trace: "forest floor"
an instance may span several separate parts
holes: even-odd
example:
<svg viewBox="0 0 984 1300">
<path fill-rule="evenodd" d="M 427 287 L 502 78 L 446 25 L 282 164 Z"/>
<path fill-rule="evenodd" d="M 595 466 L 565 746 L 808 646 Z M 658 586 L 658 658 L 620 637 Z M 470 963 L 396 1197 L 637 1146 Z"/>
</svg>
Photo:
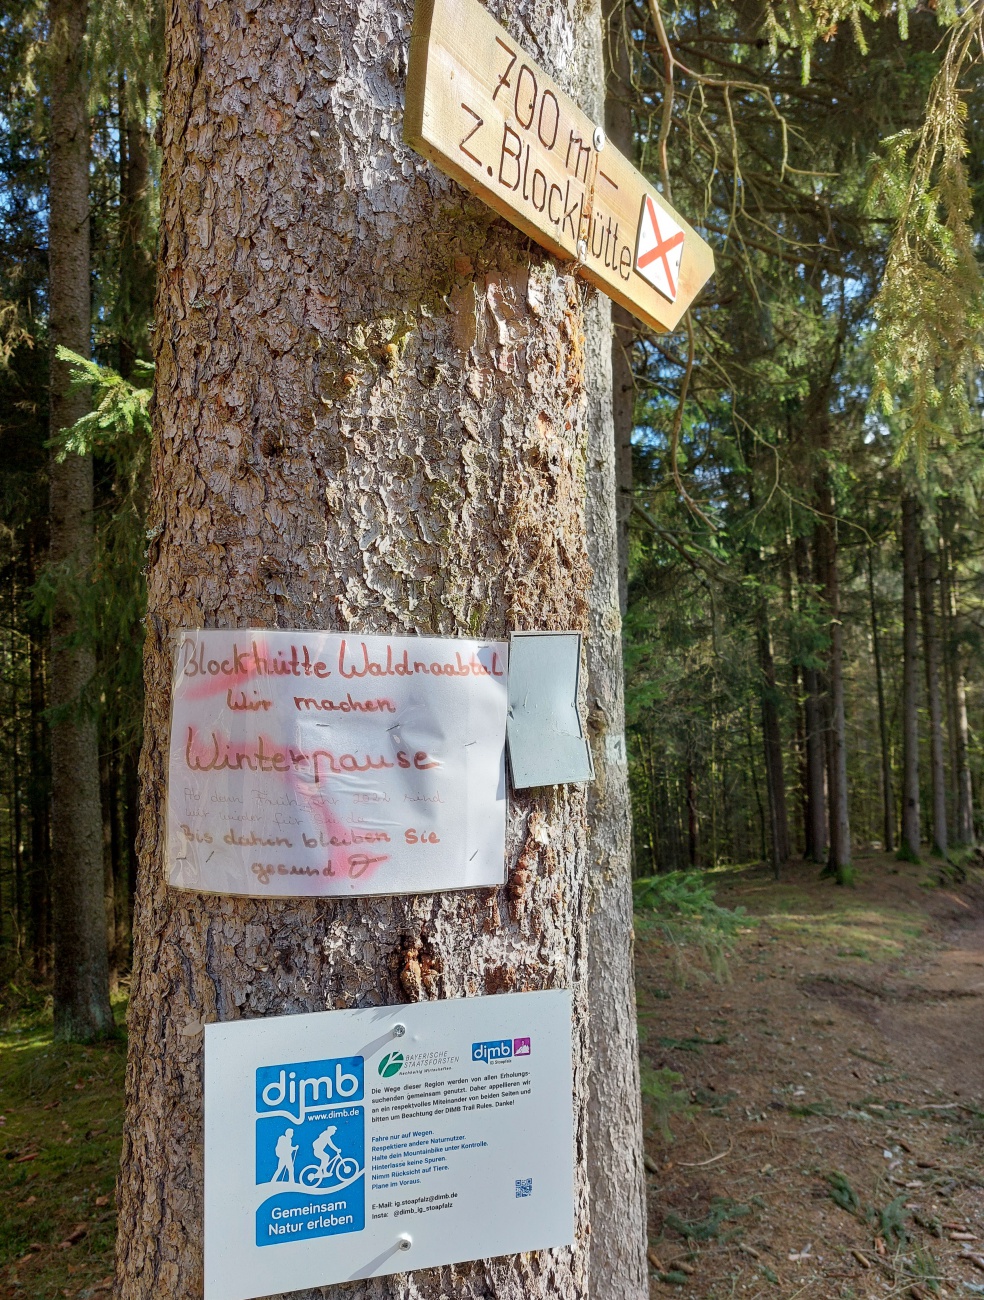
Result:
<svg viewBox="0 0 984 1300">
<path fill-rule="evenodd" d="M 717 904 L 746 909 L 722 983 L 702 972 L 692 950 L 673 949 L 642 919 L 637 929 L 637 972 L 646 1110 L 651 1296 L 745 1298 L 965 1297 L 984 1294 L 984 875 L 975 868 L 961 884 L 941 883 L 934 869 L 878 855 L 859 861 L 856 888 L 839 888 L 805 863 L 791 863 L 779 884 L 761 867 L 715 873 Z"/>
<path fill-rule="evenodd" d="M 974 870 L 966 884 L 938 887 L 934 871 L 879 856 L 860 861 L 857 888 L 839 889 L 804 864 L 791 864 L 779 885 L 760 867 L 712 873 L 720 905 L 743 909 L 723 983 L 711 978 L 697 949 L 667 945 L 657 925 L 640 916 L 637 928 L 639 1002 L 646 1101 L 652 1295 L 724 1300 L 909 1296 L 984 1297 L 984 874 Z M 0 1300 L 102 1300 L 110 1294 L 115 1221 L 113 1195 L 122 1121 L 123 1039 L 92 1048 L 55 1045 L 43 1003 L 21 1008 L 0 1022 Z"/>
</svg>

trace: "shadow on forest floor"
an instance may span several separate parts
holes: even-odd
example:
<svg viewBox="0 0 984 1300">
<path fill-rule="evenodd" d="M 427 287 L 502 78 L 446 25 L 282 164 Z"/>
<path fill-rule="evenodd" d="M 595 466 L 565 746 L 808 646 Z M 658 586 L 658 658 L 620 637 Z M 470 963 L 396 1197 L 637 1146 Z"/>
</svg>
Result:
<svg viewBox="0 0 984 1300">
<path fill-rule="evenodd" d="M 637 979 L 646 1106 L 651 1295 L 827 1300 L 895 1296 L 953 1298 L 984 1294 L 984 874 L 972 868 L 964 884 L 939 886 L 927 870 L 880 854 L 859 861 L 857 888 L 839 889 L 809 864 L 791 863 L 778 884 L 763 867 L 712 873 L 718 905 L 747 910 L 729 959 L 726 984 L 707 978 L 696 955 L 669 948 L 643 916 L 637 930 Z"/>
</svg>

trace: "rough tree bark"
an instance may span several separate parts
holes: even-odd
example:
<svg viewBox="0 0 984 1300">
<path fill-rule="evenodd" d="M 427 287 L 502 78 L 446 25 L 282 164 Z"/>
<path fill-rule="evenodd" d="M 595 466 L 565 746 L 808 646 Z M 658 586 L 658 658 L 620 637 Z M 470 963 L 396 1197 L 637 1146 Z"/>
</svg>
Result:
<svg viewBox="0 0 984 1300">
<path fill-rule="evenodd" d="M 66 591 L 52 612 L 50 678 L 51 727 L 51 840 L 54 961 L 54 1024 L 57 1037 L 86 1040 L 112 1031 L 103 893 L 102 831 L 97 730 L 94 713 L 83 697 L 96 669 L 93 649 L 73 641 L 79 629 L 76 612 Z M 48 11 L 50 84 L 49 189 L 49 336 L 51 348 L 50 427 L 53 436 L 86 413 L 86 394 L 71 391 L 69 367 L 55 355 L 59 344 L 87 357 L 90 349 L 88 120 L 84 41 L 88 6 L 75 0 L 50 0 Z M 49 463 L 50 516 L 49 561 L 84 575 L 93 560 L 93 471 L 91 458 L 71 454 L 61 461 L 54 452 Z"/>
<path fill-rule="evenodd" d="M 867 551 L 867 571 L 873 655 L 876 683 L 882 775 L 883 828 L 883 843 L 886 852 L 893 852 L 895 847 L 895 812 L 892 782 L 892 770 L 888 736 L 888 728 L 880 644 L 880 636 L 875 597 L 873 553 L 870 545 Z"/>
<path fill-rule="evenodd" d="M 828 477 L 823 474 L 819 494 L 821 514 L 817 527 L 817 558 L 828 616 L 830 641 L 827 669 L 828 693 L 827 764 L 829 800 L 829 869 L 841 883 L 848 879 L 851 861 L 851 847 L 848 802 L 846 729 L 843 668 L 843 627 L 840 615 L 837 543 L 834 503 Z"/>
<path fill-rule="evenodd" d="M 590 1063 L 588 1079 L 587 1162 L 591 1231 L 588 1244 L 588 1294 L 598 1300 L 643 1300 L 648 1294 L 645 1181 L 633 951 L 633 907 L 631 883 L 631 809 L 628 786 L 620 609 L 624 595 L 620 533 L 619 483 L 617 430 L 627 419 L 631 436 L 632 373 L 628 373 L 628 393 L 613 393 L 613 371 L 627 367 L 619 340 L 614 334 L 610 300 L 597 293 L 589 298 L 585 318 L 586 352 L 585 381 L 589 397 L 586 526 L 592 576 L 590 590 L 590 634 L 587 641 L 589 728 L 596 778 L 588 793 L 589 845 L 588 983 Z M 584 71 L 581 80 L 580 106 L 596 121 L 605 121 L 605 69 L 601 13 L 590 7 L 581 20 Z"/>
<path fill-rule="evenodd" d="M 924 660 L 929 721 L 932 805 L 932 846 L 934 852 L 945 858 L 948 850 L 946 791 L 946 773 L 940 681 L 941 658 L 938 620 L 936 612 L 936 595 L 938 587 L 938 568 L 936 555 L 920 531 L 919 590 L 923 632 Z"/>
<path fill-rule="evenodd" d="M 182 626 L 294 627 L 493 636 L 518 628 L 584 628 L 589 581 L 584 518 L 586 439 L 583 285 L 401 144 L 404 81 L 411 17 L 409 0 L 330 6 L 272 0 L 248 9 L 178 0 L 168 11 L 157 339 L 157 428 L 147 624 L 145 745 L 126 1127 L 120 1187 L 118 1294 L 127 1300 L 201 1293 L 202 1024 L 212 1020 L 560 986 L 574 988 L 578 1232 L 574 1247 L 320 1289 L 318 1297 L 572 1297 L 584 1293 L 586 1265 L 586 793 L 565 787 L 512 795 L 507 847 L 508 885 L 496 890 L 403 898 L 282 902 L 171 894 L 164 884 L 162 820 L 173 630 Z M 580 6 L 560 4 L 544 10 L 524 0 L 505 15 L 515 36 L 576 92 Z"/>
<path fill-rule="evenodd" d="M 918 861 L 921 839 L 920 814 L 918 714 L 918 623 L 917 602 L 919 579 L 919 506 L 915 498 L 907 493 L 902 499 L 901 517 L 903 599 L 903 682 L 902 705 L 903 763 L 901 826 L 899 856 L 905 859 Z"/>
</svg>

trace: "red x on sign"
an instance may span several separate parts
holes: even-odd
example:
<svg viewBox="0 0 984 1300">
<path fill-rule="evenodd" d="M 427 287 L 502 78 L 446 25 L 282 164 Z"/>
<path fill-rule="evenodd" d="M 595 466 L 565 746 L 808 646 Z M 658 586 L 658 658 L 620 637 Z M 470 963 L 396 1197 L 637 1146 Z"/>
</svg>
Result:
<svg viewBox="0 0 984 1300">
<path fill-rule="evenodd" d="M 664 211 L 657 208 L 650 195 L 646 194 L 643 200 L 637 237 L 635 268 L 642 277 L 671 302 L 676 299 L 685 237 L 684 230 Z"/>
</svg>

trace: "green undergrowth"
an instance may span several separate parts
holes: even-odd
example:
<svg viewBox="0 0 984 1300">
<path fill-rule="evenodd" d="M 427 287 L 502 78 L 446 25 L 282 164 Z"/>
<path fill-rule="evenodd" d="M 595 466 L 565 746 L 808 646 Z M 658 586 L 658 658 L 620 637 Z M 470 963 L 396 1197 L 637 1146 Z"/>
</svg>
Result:
<svg viewBox="0 0 984 1300">
<path fill-rule="evenodd" d="M 678 974 L 684 978 L 691 965 L 683 955 L 689 951 L 700 955 L 708 965 L 713 976 L 721 982 L 729 980 L 727 959 L 739 930 L 749 924 L 744 908 L 730 909 L 720 906 L 714 899 L 715 878 L 712 874 L 696 871 L 674 871 L 635 880 L 633 890 L 637 929 L 644 933 L 648 932 L 670 945 L 677 954 Z"/>
<path fill-rule="evenodd" d="M 64 1297 L 108 1297 L 115 1235 L 114 1189 L 121 1142 L 125 1041 L 123 1034 L 108 1042 L 84 1046 L 54 1042 L 49 1009 L 35 998 L 20 998 L 17 1013 L 0 1032 L 0 1295 L 35 1300 Z M 118 1023 L 122 1024 L 125 1003 L 115 1006 Z"/>
</svg>

